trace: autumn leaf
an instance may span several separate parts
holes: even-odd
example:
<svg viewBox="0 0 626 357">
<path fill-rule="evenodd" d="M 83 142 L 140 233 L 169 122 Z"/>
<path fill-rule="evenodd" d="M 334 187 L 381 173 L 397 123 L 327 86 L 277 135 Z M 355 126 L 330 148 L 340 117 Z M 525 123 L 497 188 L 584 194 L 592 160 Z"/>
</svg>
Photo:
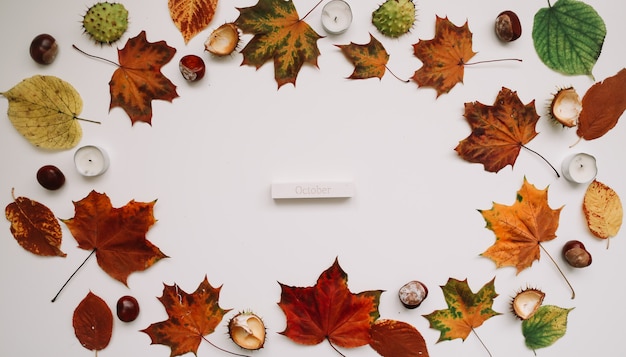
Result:
<svg viewBox="0 0 626 357">
<path fill-rule="evenodd" d="M 171 347 L 171 357 L 182 355 L 189 352 L 196 354 L 200 343 L 206 335 L 213 333 L 225 314 L 231 310 L 222 309 L 219 305 L 219 294 L 222 286 L 215 288 L 211 286 L 205 276 L 204 280 L 200 283 L 196 291 L 190 294 L 185 292 L 176 284 L 171 286 L 164 284 L 163 295 L 158 299 L 164 306 L 168 316 L 167 320 L 153 324 L 141 331 L 149 335 L 153 344 L 161 344 Z"/>
<path fill-rule="evenodd" d="M 503 87 L 496 97 L 493 106 L 483 104 L 479 102 L 465 103 L 465 111 L 464 115 L 472 130 L 471 134 L 457 145 L 455 151 L 465 160 L 474 163 L 482 163 L 486 171 L 497 172 L 508 165 L 514 165 L 521 149 L 537 135 L 535 129 L 539 116 L 535 109 L 534 100 L 525 105 L 521 101 L 515 92 Z"/>
<path fill-rule="evenodd" d="M 510 206 L 494 203 L 490 210 L 479 210 L 485 220 L 487 228 L 493 231 L 496 237 L 496 242 L 481 255 L 491 259 L 496 263 L 497 268 L 508 266 L 515 266 L 518 273 L 531 266 L 535 260 L 539 260 L 541 243 L 555 239 L 562 207 L 555 210 L 551 209 L 548 203 L 548 187 L 541 191 L 524 178 L 523 185 L 517 193 L 515 203 Z"/>
<path fill-rule="evenodd" d="M 213 18 L 215 13 L 218 2 L 218 0 L 168 0 L 168 6 L 171 18 L 183 36 L 186 45 L 190 39 L 206 28 Z"/>
<path fill-rule="evenodd" d="M 153 207 L 156 201 L 146 203 L 133 201 L 120 208 L 113 208 L 107 195 L 91 191 L 88 196 L 77 202 L 74 202 L 75 214 L 73 218 L 62 220 L 66 225 L 78 243 L 79 248 L 94 251 L 99 265 L 105 272 L 115 279 L 127 285 L 127 278 L 133 272 L 142 271 L 150 267 L 159 260 L 168 257 L 154 245 L 146 239 L 145 235 L 149 228 L 156 222 L 153 215 Z"/>
<path fill-rule="evenodd" d="M 175 85 L 161 73 L 161 67 L 169 62 L 175 55 L 176 49 L 167 45 L 165 41 L 160 41 L 152 43 L 147 41 L 145 31 L 143 31 L 136 37 L 129 39 L 123 49 L 118 51 L 119 67 L 113 74 L 109 83 L 111 99 L 110 108 L 121 107 L 129 116 L 133 125 L 139 121 L 151 124 L 152 112 L 151 101 L 157 99 L 171 101 L 178 96 Z"/>
<path fill-rule="evenodd" d="M 348 79 L 363 79 L 375 77 L 381 79 L 385 72 L 387 63 L 389 59 L 389 55 L 382 44 L 370 34 L 370 41 L 368 44 L 362 45 L 351 43 L 348 45 L 337 45 L 352 64 L 353 62 L 355 69 Z"/>
<path fill-rule="evenodd" d="M 430 323 L 430 327 L 440 331 L 440 336 L 437 342 L 459 338 L 465 340 L 470 333 L 490 318 L 502 314 L 492 309 L 493 301 L 498 295 L 495 290 L 494 278 L 483 286 L 477 293 L 473 293 L 469 287 L 466 279 L 462 281 L 453 278 L 449 278 L 445 286 L 441 286 L 448 309 L 436 310 L 429 314 L 424 316 Z"/>
<path fill-rule="evenodd" d="M 79 94 L 72 85 L 57 77 L 36 75 L 22 81 L 8 91 L 0 94 L 9 100 L 8 117 L 16 130 L 35 146 L 47 149 L 70 149 L 77 145 L 83 135 L 78 116 L 82 110 L 83 103 Z"/>
<path fill-rule="evenodd" d="M 28 251 L 34 254 L 42 256 L 57 256 L 64 257 L 67 255 L 60 250 L 62 239 L 62 233 L 60 225 L 57 219 L 50 209 L 44 205 L 38 202 L 25 197 L 17 197 L 13 196 L 14 202 L 9 204 L 5 209 L 6 218 L 11 222 L 11 226 L 10 231 L 19 244 Z"/>
<path fill-rule="evenodd" d="M 472 34 L 469 29 L 467 21 L 462 27 L 457 27 L 446 18 L 441 18 L 437 16 L 436 21 L 434 38 L 430 40 L 420 40 L 413 46 L 415 56 L 423 62 L 422 67 L 415 72 L 413 78 L 419 87 L 433 87 L 437 92 L 437 97 L 444 93 L 448 93 L 457 83 L 462 83 L 464 75 L 464 65 L 476 54 L 472 49 Z"/>
<path fill-rule="evenodd" d="M 582 110 L 578 119 L 577 135 L 582 138 L 588 140 L 592 140 L 601 137 L 614 127 L 626 109 L 626 68 L 621 70 L 615 75 L 595 84 L 587 90 L 582 100 Z"/>
<path fill-rule="evenodd" d="M 347 275 L 342 269 L 336 259 L 334 264 L 320 275 L 315 286 L 311 287 L 293 287 L 279 283 L 281 287 L 281 299 L 278 304 L 286 315 L 287 323 L 285 330 L 279 333 L 297 343 L 305 345 L 315 345 L 327 340 L 333 345 L 348 348 L 366 345 L 371 342 L 370 331 L 371 326 L 379 317 L 378 306 L 382 290 L 366 291 L 356 294 L 350 292 L 347 285 Z"/>
<path fill-rule="evenodd" d="M 429 356 L 425 340 L 416 328 L 409 324 L 404 322 L 393 320 L 377 320 L 372 326 L 371 331 L 371 339 L 370 346 L 382 356 L 387 357 L 427 357 Z"/>
<path fill-rule="evenodd" d="M 623 218 L 623 208 L 618 194 L 612 189 L 606 185 L 594 179 L 588 187 L 584 196 L 583 203 L 583 211 L 589 229 L 594 236 L 603 239 L 607 239 L 607 249 L 608 247 L 608 238 L 616 236 L 621 227 Z"/>
<path fill-rule="evenodd" d="M 113 316 L 111 310 L 103 299 L 91 292 L 89 292 L 76 308 L 73 314 L 73 325 L 76 337 L 84 348 L 97 351 L 101 350 L 108 346 L 112 336 L 113 322 Z"/>
<path fill-rule="evenodd" d="M 569 313 L 573 308 L 568 309 L 550 305 L 546 305 L 540 307 L 532 317 L 522 322 L 522 333 L 525 338 L 525 343 L 527 347 L 533 350 L 550 346 L 565 335 L 567 327 L 567 318 Z"/>
<path fill-rule="evenodd" d="M 279 88 L 286 83 L 291 83 L 295 84 L 297 75 L 304 64 L 308 63 L 317 67 L 317 58 L 320 54 L 316 41 L 321 38 L 305 21 L 300 19 L 292 0 L 259 0 L 255 6 L 237 9 L 241 12 L 235 23 L 244 33 L 255 35 L 241 51 L 244 58 L 242 63 L 259 68 L 268 61 L 272 60 L 274 64 L 275 79 Z"/>
<path fill-rule="evenodd" d="M 532 33 L 533 42 L 536 52 L 544 64 L 552 69 L 568 75 L 586 74 L 591 75 L 592 69 L 600 55 L 606 34 L 606 27 L 604 22 L 597 12 L 589 5 L 579 0 L 558 0 L 552 5 L 548 2 L 549 7 L 541 9 L 535 14 Z"/>
</svg>

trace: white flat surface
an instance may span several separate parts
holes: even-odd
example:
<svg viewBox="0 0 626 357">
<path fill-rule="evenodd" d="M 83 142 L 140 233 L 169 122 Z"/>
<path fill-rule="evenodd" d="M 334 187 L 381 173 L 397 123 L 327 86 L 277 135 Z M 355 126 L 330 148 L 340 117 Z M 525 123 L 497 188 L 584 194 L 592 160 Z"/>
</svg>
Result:
<svg viewBox="0 0 626 357">
<path fill-rule="evenodd" d="M 80 145 L 106 146 L 111 165 L 104 175 L 86 179 L 74 170 L 73 151 L 47 152 L 34 148 L 15 131 L 6 116 L 7 101 L 0 97 L 0 203 L 5 206 L 11 202 L 11 190 L 47 205 L 60 219 L 74 216 L 73 202 L 84 198 L 92 189 L 108 195 L 116 208 L 134 200 L 146 202 L 158 199 L 154 213 L 157 221 L 146 237 L 171 258 L 162 260 L 146 271 L 130 275 L 128 288 L 106 275 L 93 259 L 79 272 L 54 304 L 49 300 L 89 252 L 80 249 L 63 223 L 65 258 L 41 258 L 24 251 L 10 235 L 8 220 L 0 225 L 0 325 L 3 332 L 0 356 L 90 356 L 74 336 L 71 321 L 73 310 L 90 289 L 113 308 L 118 297 L 131 293 L 141 302 L 141 315 L 130 325 L 115 321 L 112 342 L 99 356 L 170 356 L 169 347 L 150 344 L 149 336 L 138 331 L 167 317 L 158 299 L 166 282 L 192 293 L 206 274 L 214 286 L 222 285 L 220 306 L 235 309 L 208 338 L 219 346 L 239 352 L 227 338 L 225 322 L 235 311 L 251 309 L 264 317 L 269 331 L 266 347 L 253 356 L 338 356 L 329 345 L 299 346 L 277 333 L 285 329 L 285 317 L 277 305 L 281 295 L 278 282 L 295 286 L 311 286 L 336 257 L 349 277 L 349 288 L 354 292 L 384 288 L 380 306 L 381 317 L 411 322 L 425 337 L 431 356 L 488 356 L 476 337 L 436 343 L 439 335 L 421 315 L 446 307 L 440 288 L 450 278 L 467 279 L 474 292 L 495 276 L 495 310 L 503 313 L 476 329 L 494 356 L 527 357 L 534 354 L 524 346 L 520 323 L 509 312 L 510 297 L 521 288 L 532 285 L 546 291 L 545 303 L 571 308 L 567 334 L 553 346 L 536 352 L 541 357 L 582 356 L 623 356 L 624 280 L 625 234 L 612 239 L 610 249 L 587 231 L 581 208 L 585 186 L 558 179 L 545 163 L 528 151 L 521 151 L 514 168 L 507 167 L 497 174 L 485 172 L 482 165 L 465 162 L 452 149 L 471 132 L 463 117 L 463 103 L 474 101 L 491 104 L 502 86 L 515 90 L 524 104 L 534 100 L 541 118 L 537 125 L 538 136 L 527 145 L 545 156 L 556 167 L 573 152 L 587 152 L 598 158 L 598 178 L 626 198 L 626 125 L 624 119 L 604 137 L 569 148 L 577 139 L 576 132 L 553 125 L 546 117 L 546 104 L 558 87 L 573 85 L 582 95 L 595 81 L 586 76 L 567 77 L 547 69 L 538 59 L 530 37 L 533 16 L 547 1 L 418 1 L 418 23 L 410 35 L 393 40 L 382 38 L 368 21 L 379 0 L 350 0 L 354 16 L 351 28 L 343 35 L 319 39 L 319 68 L 304 66 L 294 86 L 288 84 L 277 90 L 271 62 L 258 69 L 241 65 L 241 54 L 216 60 L 203 53 L 203 43 L 212 29 L 239 16 L 236 7 L 254 6 L 255 0 L 222 0 L 210 28 L 185 45 L 169 16 L 166 1 L 123 0 L 130 14 L 130 26 L 122 40 L 113 47 L 95 45 L 83 34 L 79 22 L 90 1 L 9 1 L 0 3 L 0 31 L 3 47 L 0 92 L 35 74 L 55 75 L 69 82 L 79 91 L 85 103 L 82 117 L 103 121 L 101 125 L 83 123 L 84 135 Z M 366 43 L 372 32 L 390 52 L 389 66 L 400 78 L 409 78 L 422 64 L 412 53 L 412 43 L 433 37 L 435 16 L 447 17 L 459 27 L 468 19 L 477 60 L 517 57 L 524 61 L 467 67 L 464 82 L 437 99 L 434 90 L 396 80 L 388 73 L 380 80 L 347 81 L 353 69 L 335 44 Z M 490 209 L 493 202 L 511 205 L 524 177 L 541 189 L 548 187 L 551 208 L 563 207 L 557 240 L 544 244 L 576 287 L 577 297 L 571 301 L 568 288 L 546 256 L 518 275 L 513 268 L 497 269 L 491 260 L 478 256 L 496 240 L 476 209 Z M 109 81 L 115 67 L 77 53 L 70 45 L 113 60 L 117 59 L 116 48 L 145 29 L 149 42 L 164 40 L 179 51 L 162 72 L 178 86 L 179 97 L 172 102 L 154 101 L 152 126 L 141 123 L 133 125 L 120 107 L 109 111 Z M 625 9 L 624 2 L 588 0 L 605 20 L 609 32 L 593 75 L 599 80 L 615 74 L 624 66 Z M 318 181 L 330 178 L 358 182 L 358 194 L 348 200 L 272 200 L 267 191 L 272 182 Z M 27 53 L 32 37 L 46 31 L 57 37 L 62 48 L 53 66 L 36 66 Z M 519 41 L 503 46 L 493 34 L 493 19 L 504 9 L 517 11 L 525 31 Z M 558 252 L 569 239 L 581 239 L 593 255 L 593 266 L 578 271 L 565 266 Z M 431 294 L 417 310 L 404 310 L 395 292 L 413 278 L 426 283 Z M 178 73 L 178 59 L 189 53 L 204 55 L 208 75 L 200 82 L 189 86 Z M 54 164 L 66 173 L 67 184 L 57 192 L 45 191 L 35 180 L 36 169 L 45 164 Z M 377 355 L 370 347 L 342 351 L 349 357 Z M 225 355 L 203 342 L 198 351 L 199 357 Z M 319 7 L 306 19 L 322 35 Z M 301 17 L 317 2 L 294 0 Z"/>
</svg>

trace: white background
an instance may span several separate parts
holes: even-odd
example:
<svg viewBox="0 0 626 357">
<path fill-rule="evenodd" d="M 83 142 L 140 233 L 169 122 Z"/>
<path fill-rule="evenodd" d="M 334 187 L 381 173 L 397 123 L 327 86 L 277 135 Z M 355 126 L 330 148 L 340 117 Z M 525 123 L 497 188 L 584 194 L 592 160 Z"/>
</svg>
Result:
<svg viewBox="0 0 626 357">
<path fill-rule="evenodd" d="M 336 257 L 348 275 L 351 292 L 384 289 L 380 304 L 381 317 L 405 321 L 415 326 L 426 339 L 431 356 L 487 356 L 477 337 L 436 343 L 440 332 L 430 328 L 423 314 L 447 308 L 440 287 L 450 278 L 467 279 L 474 292 L 495 277 L 497 296 L 493 308 L 503 314 L 487 321 L 476 330 L 494 356 L 533 356 L 533 352 L 525 347 L 520 324 L 509 311 L 510 297 L 526 286 L 541 288 L 546 294 L 545 303 L 571 308 L 566 335 L 550 347 L 536 351 L 539 356 L 623 356 L 624 239 L 620 233 L 609 245 L 588 233 L 580 205 L 587 185 L 573 185 L 560 178 L 538 157 L 523 149 L 513 169 L 508 166 L 495 175 L 461 159 L 452 149 L 471 132 L 463 116 L 463 103 L 477 101 L 491 105 L 502 86 L 515 90 L 524 104 L 533 100 L 541 117 L 537 125 L 538 136 L 528 144 L 556 166 L 571 153 L 583 151 L 596 156 L 599 168 L 598 179 L 625 196 L 624 161 L 626 127 L 622 121 L 601 139 L 576 144 L 576 132 L 553 124 L 546 116 L 546 105 L 557 88 L 573 85 L 581 95 L 596 81 L 616 74 L 624 65 L 625 8 L 621 2 L 587 0 L 605 20 L 608 34 L 592 77 L 564 76 L 545 67 L 534 52 L 531 35 L 533 16 L 547 1 L 417 1 L 418 21 L 411 33 L 398 39 L 384 38 L 369 22 L 379 0 L 351 0 L 355 20 L 347 33 L 319 39 L 319 68 L 307 65 L 300 70 L 296 86 L 288 84 L 277 90 L 271 62 L 258 69 L 241 65 L 241 53 L 217 60 L 203 51 L 203 43 L 213 29 L 238 17 L 238 8 L 255 5 L 255 0 L 221 0 L 210 27 L 186 44 L 170 19 L 166 1 L 125 0 L 131 23 L 123 38 L 112 47 L 96 45 L 81 31 L 81 17 L 92 3 L 74 0 L 62 1 L 10 0 L 0 4 L 0 33 L 3 48 L 0 92 L 35 74 L 55 75 L 75 86 L 85 102 L 82 117 L 103 122 L 100 126 L 83 122 L 84 135 L 79 145 L 97 144 L 107 149 L 112 163 L 105 175 L 87 180 L 74 171 L 73 150 L 52 152 L 36 149 L 18 134 L 5 115 L 0 120 L 0 204 L 12 203 L 11 190 L 47 205 L 60 218 L 74 217 L 73 202 L 84 198 L 92 189 L 108 195 L 117 208 L 133 199 L 145 202 L 158 199 L 154 213 L 157 221 L 146 237 L 170 257 L 130 277 L 128 287 L 109 277 L 91 259 L 73 279 L 54 304 L 49 300 L 89 252 L 80 249 L 63 223 L 63 247 L 67 258 L 39 258 L 21 248 L 10 234 L 8 220 L 0 226 L 1 356 L 89 356 L 75 337 L 71 322 L 73 310 L 89 290 L 102 297 L 113 310 L 118 297 L 129 293 L 139 300 L 142 310 L 138 319 L 128 325 L 115 319 L 112 342 L 99 356 L 170 356 L 168 346 L 150 344 L 150 338 L 140 330 L 167 317 L 158 299 L 165 284 L 177 283 L 184 291 L 193 292 L 206 274 L 213 287 L 223 285 L 219 305 L 232 310 L 208 339 L 226 349 L 242 353 L 227 337 L 226 321 L 237 311 L 251 309 L 263 317 L 268 328 L 267 346 L 252 356 L 337 356 L 328 344 L 300 346 L 277 333 L 285 329 L 285 316 L 277 305 L 280 298 L 279 282 L 294 286 L 311 286 Z M 388 73 L 382 79 L 346 80 L 354 69 L 334 44 L 367 43 L 371 32 L 390 52 L 389 68 L 400 77 L 409 79 L 422 64 L 413 54 L 412 44 L 434 36 L 435 16 L 447 17 L 459 27 L 468 19 L 473 36 L 474 61 L 515 57 L 524 62 L 504 62 L 467 67 L 464 82 L 437 99 L 435 90 L 399 81 Z M 554 209 L 563 206 L 557 238 L 543 245 L 554 256 L 577 291 L 573 301 L 568 288 L 546 255 L 517 276 L 514 268 L 497 269 L 492 261 L 478 255 L 496 241 L 477 209 L 490 209 L 493 201 L 511 206 L 524 177 L 541 189 L 549 186 L 549 204 Z M 116 67 L 87 57 L 72 49 L 72 43 L 90 53 L 117 61 L 116 49 L 144 29 L 150 42 L 165 40 L 178 51 L 162 72 L 176 84 L 179 96 L 172 103 L 154 100 L 152 125 L 132 122 L 120 107 L 109 111 L 109 80 Z M 356 185 L 355 197 L 346 199 L 272 201 L 269 193 L 272 181 L 351 180 Z M 58 58 L 51 66 L 39 66 L 28 57 L 29 41 L 39 33 L 52 33 L 61 45 Z M 493 22 L 500 10 L 514 9 L 522 19 L 523 36 L 511 44 L 501 44 L 494 35 Z M 560 256 L 561 246 L 569 239 L 582 240 L 593 255 L 593 264 L 585 269 L 568 268 Z M 415 278 L 429 286 L 430 297 L 416 310 L 404 310 L 397 298 L 398 287 Z M 207 62 L 207 76 L 197 84 L 186 83 L 178 71 L 178 59 L 189 53 L 201 55 Z M 35 172 L 46 163 L 60 167 L 68 178 L 65 187 L 52 193 L 36 183 Z M 322 36 L 321 5 L 305 19 Z M 377 356 L 368 346 L 342 351 L 348 356 Z M 301 17 L 316 4 L 316 0 L 294 0 Z M 226 355 L 202 342 L 197 356 Z M 0 113 L 6 113 L 8 102 L 1 98 Z"/>
</svg>

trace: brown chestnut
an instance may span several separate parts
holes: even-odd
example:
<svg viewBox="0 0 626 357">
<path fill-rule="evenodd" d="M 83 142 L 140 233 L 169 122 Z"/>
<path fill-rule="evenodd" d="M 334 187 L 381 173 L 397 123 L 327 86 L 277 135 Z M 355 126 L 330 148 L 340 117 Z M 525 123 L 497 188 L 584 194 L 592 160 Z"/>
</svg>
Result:
<svg viewBox="0 0 626 357">
<path fill-rule="evenodd" d="M 509 10 L 500 13 L 497 17 L 495 23 L 495 32 L 497 36 L 501 41 L 508 42 L 514 41 L 520 37 L 522 33 L 522 29 L 520 21 L 518 16 L 513 12 Z"/>
<path fill-rule="evenodd" d="M 40 34 L 33 39 L 29 49 L 31 58 L 37 63 L 46 65 L 52 63 L 56 57 L 58 53 L 58 46 L 55 38 L 48 34 Z"/>
<path fill-rule="evenodd" d="M 411 309 L 417 308 L 426 298 L 428 294 L 428 289 L 424 284 L 419 281 L 414 280 L 409 282 L 401 287 L 398 294 L 400 300 L 404 307 Z"/>
<path fill-rule="evenodd" d="M 571 240 L 566 243 L 563 247 L 562 252 L 563 256 L 567 263 L 573 267 L 580 268 L 589 266 L 592 262 L 592 256 L 586 249 L 582 242 L 575 240 Z"/>
</svg>

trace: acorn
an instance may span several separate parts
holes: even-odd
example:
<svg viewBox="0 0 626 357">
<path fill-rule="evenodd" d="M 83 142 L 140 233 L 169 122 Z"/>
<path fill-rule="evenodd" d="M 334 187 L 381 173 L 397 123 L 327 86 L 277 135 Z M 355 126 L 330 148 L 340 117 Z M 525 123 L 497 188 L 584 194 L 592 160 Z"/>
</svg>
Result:
<svg viewBox="0 0 626 357">
<path fill-rule="evenodd" d="M 573 127 L 577 125 L 578 119 L 582 109 L 582 102 L 576 90 L 572 87 L 559 89 L 553 96 L 550 106 L 550 117 L 559 123 L 566 127 Z"/>
<path fill-rule="evenodd" d="M 225 23 L 212 32 L 204 43 L 205 50 L 216 56 L 225 56 L 229 55 L 236 50 L 240 40 L 240 35 L 238 27 L 233 23 Z"/>
<path fill-rule="evenodd" d="M 415 309 L 425 300 L 428 295 L 428 290 L 426 286 L 419 281 L 415 280 L 407 283 L 400 288 L 398 294 L 400 300 L 404 307 L 411 309 Z"/>
<path fill-rule="evenodd" d="M 263 321 L 259 316 L 249 311 L 241 312 L 230 319 L 228 326 L 229 335 L 233 342 L 243 349 L 250 350 L 259 350 L 264 346 L 266 334 L 266 329 Z"/>
<path fill-rule="evenodd" d="M 515 316 L 522 320 L 526 320 L 533 316 L 542 304 L 545 296 L 545 293 L 535 288 L 527 288 L 518 292 L 515 297 L 512 298 L 511 305 L 511 310 Z"/>
</svg>

